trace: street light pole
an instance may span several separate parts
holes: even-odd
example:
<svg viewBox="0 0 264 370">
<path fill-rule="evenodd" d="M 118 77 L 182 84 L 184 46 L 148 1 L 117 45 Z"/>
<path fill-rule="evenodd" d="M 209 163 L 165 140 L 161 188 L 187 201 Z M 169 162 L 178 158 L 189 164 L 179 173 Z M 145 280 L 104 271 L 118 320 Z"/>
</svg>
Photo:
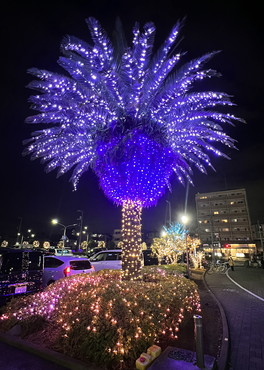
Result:
<svg viewBox="0 0 264 370">
<path fill-rule="evenodd" d="M 189 218 L 185 213 L 181 218 L 182 222 L 185 226 L 185 233 L 186 255 L 186 264 L 187 276 L 189 279 L 190 275 L 190 271 L 189 260 L 188 241 L 188 236 L 186 226 L 189 220 Z"/>
<path fill-rule="evenodd" d="M 264 259 L 264 253 L 263 242 L 262 231 L 263 233 L 262 227 L 259 222 L 259 220 L 257 220 L 257 224 L 259 236 L 261 244 L 263 257 Z"/>
<path fill-rule="evenodd" d="M 21 233 L 21 230 L 23 218 L 22 217 L 18 217 L 19 221 L 20 219 L 17 233 L 17 237 L 16 244 L 19 245 L 19 241 Z"/>
<path fill-rule="evenodd" d="M 56 219 L 52 219 L 52 224 L 57 225 L 59 225 L 63 227 L 63 238 L 62 236 L 63 242 L 63 251 L 65 248 L 65 240 L 67 239 L 66 232 L 67 228 L 72 227 L 78 225 L 76 224 L 71 224 L 66 226 L 63 224 L 57 221 L 59 220 Z"/>
<path fill-rule="evenodd" d="M 80 234 L 78 239 L 78 243 L 77 246 L 78 250 L 80 250 L 81 244 L 82 233 L 83 223 L 83 212 L 82 210 L 78 210 L 76 211 L 80 213 L 80 216 L 78 220 L 80 220 Z"/>
<path fill-rule="evenodd" d="M 172 222 L 171 213 L 171 205 L 170 201 L 166 200 L 166 202 L 168 205 L 168 219 L 167 218 L 167 205 L 166 207 L 165 223 L 166 226 L 169 226 L 170 226 Z M 169 225 L 167 224 L 167 220 L 170 220 L 169 221 L 169 223 L 168 221 Z"/>
<path fill-rule="evenodd" d="M 187 277 L 189 278 L 190 276 L 190 272 L 189 259 L 188 242 L 188 239 L 187 230 L 186 231 L 186 255 L 187 271 Z"/>
</svg>

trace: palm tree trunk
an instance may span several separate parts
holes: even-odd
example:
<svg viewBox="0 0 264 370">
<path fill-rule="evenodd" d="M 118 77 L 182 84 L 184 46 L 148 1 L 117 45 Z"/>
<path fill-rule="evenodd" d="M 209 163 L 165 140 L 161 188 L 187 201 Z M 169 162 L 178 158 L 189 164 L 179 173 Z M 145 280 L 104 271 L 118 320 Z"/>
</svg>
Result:
<svg viewBox="0 0 264 370">
<path fill-rule="evenodd" d="M 142 278 L 141 274 L 141 270 L 143 262 L 142 252 L 141 247 L 141 223 L 142 207 L 139 202 L 135 202 L 128 200 L 123 203 L 122 210 L 122 267 L 123 273 L 122 280 L 139 280 Z"/>
</svg>

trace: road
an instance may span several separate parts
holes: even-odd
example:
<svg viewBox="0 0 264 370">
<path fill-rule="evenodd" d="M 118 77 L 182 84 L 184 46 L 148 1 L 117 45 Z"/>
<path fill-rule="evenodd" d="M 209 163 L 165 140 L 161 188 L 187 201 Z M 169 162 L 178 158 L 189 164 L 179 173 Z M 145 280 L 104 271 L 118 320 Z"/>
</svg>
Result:
<svg viewBox="0 0 264 370">
<path fill-rule="evenodd" d="M 234 271 L 229 270 L 226 274 L 215 273 L 210 275 L 206 274 L 205 279 L 210 289 L 221 303 L 226 315 L 229 329 L 230 341 L 230 356 L 228 368 L 231 370 L 264 370 L 264 274 L 264 270 L 256 268 L 236 267 Z"/>
</svg>

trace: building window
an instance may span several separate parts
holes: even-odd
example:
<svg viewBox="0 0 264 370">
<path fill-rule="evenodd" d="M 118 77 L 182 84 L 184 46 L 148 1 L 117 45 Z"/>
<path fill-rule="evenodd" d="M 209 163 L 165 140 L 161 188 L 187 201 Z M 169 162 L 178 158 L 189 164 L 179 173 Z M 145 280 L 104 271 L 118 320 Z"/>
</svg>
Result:
<svg viewBox="0 0 264 370">
<path fill-rule="evenodd" d="M 223 219 L 221 220 L 223 223 L 227 223 L 229 221 L 227 219 Z"/>
<path fill-rule="evenodd" d="M 213 214 L 219 214 L 219 211 L 214 211 Z"/>
<path fill-rule="evenodd" d="M 224 232 L 228 232 L 229 230 L 229 228 L 223 228 L 222 231 Z"/>
</svg>

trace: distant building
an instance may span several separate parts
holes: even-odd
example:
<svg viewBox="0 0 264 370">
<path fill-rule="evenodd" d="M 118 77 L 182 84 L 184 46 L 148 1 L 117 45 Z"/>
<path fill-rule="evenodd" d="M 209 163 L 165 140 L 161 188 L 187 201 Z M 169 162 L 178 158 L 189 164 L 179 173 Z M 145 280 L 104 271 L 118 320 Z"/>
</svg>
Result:
<svg viewBox="0 0 264 370">
<path fill-rule="evenodd" d="M 264 224 L 259 223 L 252 225 L 252 234 L 254 242 L 256 243 L 258 252 L 260 252 L 264 253 L 264 247 L 263 249 L 264 243 Z"/>
<path fill-rule="evenodd" d="M 199 193 L 195 195 L 196 204 L 198 227 L 198 233 L 204 247 L 220 249 L 228 249 L 232 255 L 241 255 L 247 253 L 251 254 L 255 252 L 255 245 L 252 243 L 253 239 L 251 229 L 251 224 L 247 200 L 245 189 L 233 189 L 235 190 L 230 190 L 205 193 Z"/>
<path fill-rule="evenodd" d="M 122 236 L 121 229 L 115 229 L 113 233 L 112 241 L 113 241 L 116 246 L 117 246 L 120 241 L 122 241 Z"/>
</svg>

